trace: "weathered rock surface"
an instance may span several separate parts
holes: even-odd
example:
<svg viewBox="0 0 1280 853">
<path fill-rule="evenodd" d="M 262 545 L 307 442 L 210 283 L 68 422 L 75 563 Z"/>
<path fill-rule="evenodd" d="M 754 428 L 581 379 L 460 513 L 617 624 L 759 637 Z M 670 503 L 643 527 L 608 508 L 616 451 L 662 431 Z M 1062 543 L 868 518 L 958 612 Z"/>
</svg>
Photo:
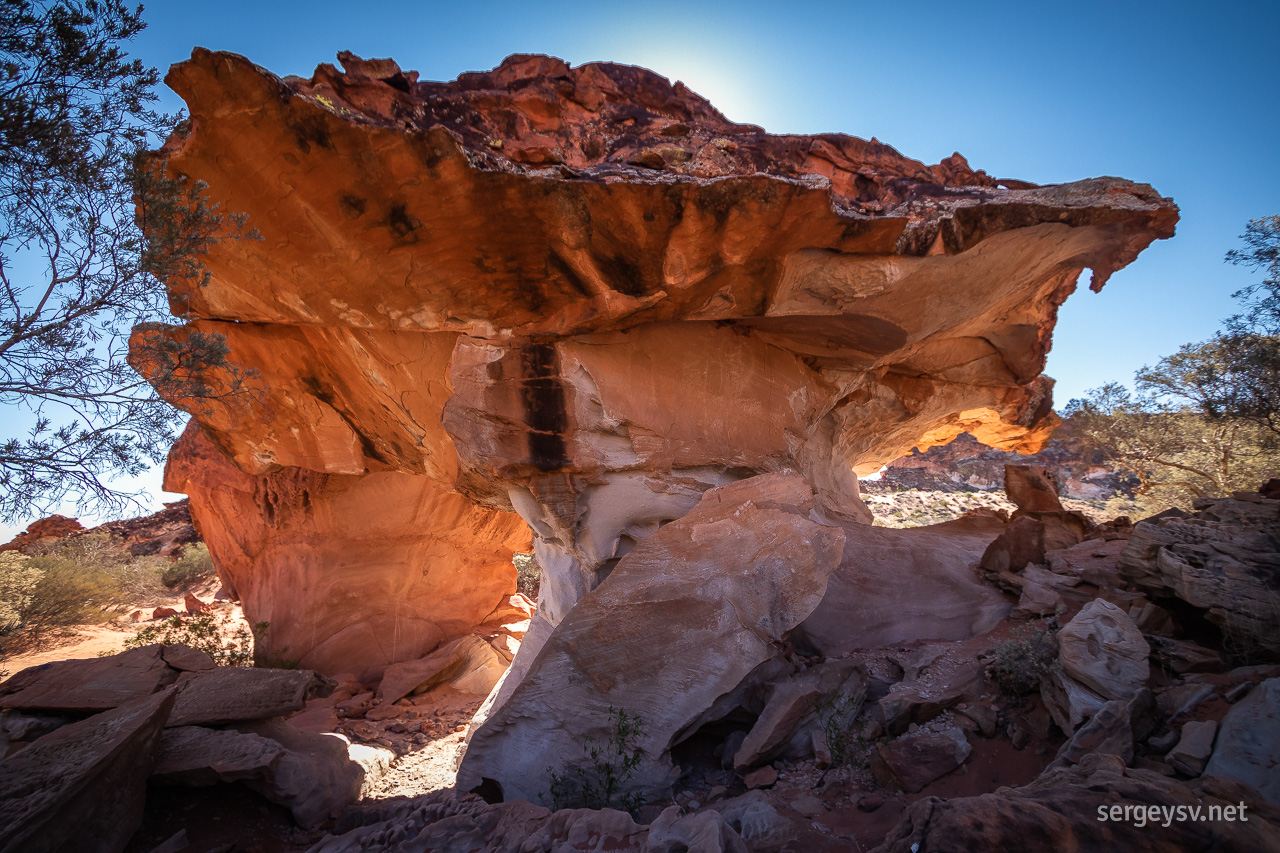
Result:
<svg viewBox="0 0 1280 853">
<path fill-rule="evenodd" d="M 506 670 L 507 663 L 488 642 L 473 634 L 448 643 L 423 659 L 395 664 L 389 667 L 377 691 L 378 697 L 386 706 L 414 692 L 422 692 L 440 684 L 448 683 L 455 689 L 483 696 L 488 694 Z"/>
<path fill-rule="evenodd" d="M 90 853 L 119 853 L 142 822 L 146 780 L 159 754 L 161 733 L 174 700 L 174 690 L 141 698 L 53 732 L 0 763 L 0 850 L 4 853 L 51 853 L 64 850 L 86 851 Z"/>
<path fill-rule="evenodd" d="M 1224 499 L 1199 499 L 1194 503 L 1198 511 L 1189 517 L 1168 516 L 1137 523 L 1118 564 L 1123 578 L 1156 596 L 1174 596 L 1207 611 L 1205 615 L 1238 645 L 1265 649 L 1280 655 L 1280 500 L 1259 497 L 1256 501 Z"/>
<path fill-rule="evenodd" d="M 1049 470 L 1041 466 L 1014 464 L 1006 464 L 1004 475 L 1004 483 L 1007 496 L 1022 512 L 1029 513 L 1051 512 L 1055 513 L 1065 511 L 1059 499 L 1058 489 Z"/>
<path fill-rule="evenodd" d="M 821 604 L 796 632 L 795 642 L 830 657 L 861 648 L 879 648 L 925 638 L 961 640 L 990 629 L 1010 612 L 1004 597 L 980 580 L 971 567 L 1005 527 L 998 519 L 978 516 L 923 528 L 895 529 L 846 524 L 845 545 L 840 565 L 832 575 Z"/>
<path fill-rule="evenodd" d="M 179 693 L 168 722 L 168 726 L 214 725 L 286 715 L 302 708 L 309 694 L 320 686 L 321 682 L 312 671 L 229 667 L 218 667 L 208 671 L 183 673 L 178 679 Z"/>
<path fill-rule="evenodd" d="M 445 489 L 430 477 L 388 472 L 353 477 L 292 468 L 259 477 L 245 474 L 227 461 L 194 421 L 170 454 L 165 487 L 192 494 L 194 517 L 215 559 L 224 585 L 241 601 L 251 624 L 267 623 L 255 637 L 255 657 L 264 666 L 286 662 L 328 673 L 353 672 L 370 681 L 391 663 L 419 658 L 443 643 L 469 632 L 515 591 L 514 550 L 528 550 L 529 533 L 517 515 L 489 510 Z"/>
<path fill-rule="evenodd" d="M 1165 760 L 1176 770 L 1188 776 L 1199 776 L 1204 770 L 1213 750 L 1214 741 L 1217 731 L 1217 724 L 1214 720 L 1188 722 L 1182 728 L 1179 741 L 1167 754 Z"/>
<path fill-rule="evenodd" d="M 1086 723 L 1072 733 L 1070 738 L 1059 750 L 1050 768 L 1065 767 L 1080 763 L 1088 754 L 1108 754 L 1118 756 L 1128 765 L 1135 759 L 1135 747 L 1153 731 L 1158 722 L 1156 699 L 1150 690 L 1142 688 L 1126 699 L 1116 699 L 1104 703 Z"/>
<path fill-rule="evenodd" d="M 162 737 L 160 755 L 151 776 L 158 781 L 170 784 L 204 786 L 261 777 L 286 751 L 279 743 L 256 735 L 227 730 L 217 730 L 194 726 L 167 727 Z"/>
<path fill-rule="evenodd" d="M 238 56 L 199 50 L 167 78 L 190 105 L 191 130 L 165 145 L 170 168 L 208 183 L 210 200 L 247 214 L 263 240 L 221 240 L 210 250 L 208 284 L 168 281 L 174 310 L 199 319 L 183 329 L 142 328 L 134 339 L 134 363 L 154 372 L 147 340 L 201 332 L 225 335 L 232 363 L 258 371 L 256 395 L 191 406 L 207 439 L 175 450 L 167 484 L 192 495 L 195 519 L 252 622 L 270 622 L 262 649 L 329 672 L 415 659 L 475 626 L 476 602 L 506 581 L 514 510 L 531 526 L 544 575 L 539 606 L 549 630 L 641 540 L 692 509 L 705 491 L 759 473 L 799 469 L 814 487 L 818 515 L 839 523 L 869 520 L 855 480 L 912 447 L 935 445 L 966 431 L 1002 449 L 1035 449 L 1053 425 L 1049 381 L 1040 377 L 1057 309 L 1087 266 L 1097 287 L 1155 239 L 1172 235 L 1177 208 L 1147 187 L 1108 177 L 1053 187 L 1000 183 L 954 156 L 928 167 L 881 144 L 838 135 L 778 136 L 728 121 L 697 94 L 641 69 L 598 62 L 575 69 L 548 57 L 514 56 L 492 72 L 427 84 L 388 61 L 341 56 L 345 71 L 322 65 L 311 79 L 280 79 Z M 537 642 L 520 650 L 516 671 L 528 670 Z M 440 589 L 472 599 L 441 604 Z"/>
<path fill-rule="evenodd" d="M 878 745 L 871 755 L 871 769 L 878 783 L 889 789 L 916 793 L 935 780 L 960 767 L 968 758 L 972 750 L 963 731 L 952 726 L 942 731 L 909 735 Z"/>
<path fill-rule="evenodd" d="M 154 694 L 164 686 L 173 683 L 178 676 L 166 663 L 161 645 L 151 645 L 104 658 L 75 659 L 39 665 L 19 672 L 0 685 L 0 707 L 34 710 L 92 712 L 112 709 Z"/>
<path fill-rule="evenodd" d="M 585 737 L 604 746 L 613 736 L 613 708 L 642 719 L 636 743 L 645 754 L 629 786 L 653 794 L 667 790 L 675 777 L 668 750 L 700 725 L 733 709 L 717 707 L 717 700 L 730 693 L 758 666 L 775 656 L 775 645 L 817 606 L 841 552 L 844 531 L 809 521 L 814 499 L 807 483 L 794 472 L 761 476 L 708 492 L 693 511 L 653 533 L 618 563 L 609 576 L 570 611 L 542 646 L 519 685 L 489 711 L 485 722 L 472 733 L 457 776 L 460 790 L 470 790 L 486 779 L 497 783 L 505 799 L 547 800 L 547 767 L 564 774 L 581 753 Z"/>
<path fill-rule="evenodd" d="M 1079 766 L 1047 772 L 1028 786 L 944 801 L 930 796 L 911 805 L 877 851 L 881 853 L 955 853 L 978 850 L 1033 850 L 1051 853 L 1114 850 L 1178 853 L 1194 850 L 1250 851 L 1280 849 L 1280 812 L 1244 786 L 1206 777 L 1184 784 L 1150 771 L 1127 769 L 1116 756 L 1087 755 Z M 1209 807 L 1231 808 L 1236 820 L 1209 820 Z M 1137 808 L 1157 810 L 1136 817 Z"/>
<path fill-rule="evenodd" d="M 765 705 L 758 718 L 732 757 L 732 765 L 740 771 L 764 763 L 784 754 L 794 757 L 806 754 L 812 743 L 813 734 L 822 731 L 824 714 L 850 722 L 865 697 L 867 674 L 864 666 L 856 660 L 834 660 L 814 666 L 773 685 Z"/>
<path fill-rule="evenodd" d="M 1254 787 L 1273 804 L 1280 805 L 1280 735 L 1280 678 L 1272 678 L 1254 688 L 1230 710 L 1222 721 L 1212 756 L 1204 771 L 1205 775 L 1235 780 Z"/>
<path fill-rule="evenodd" d="M 522 800 L 489 805 L 476 796 L 444 791 L 369 812 L 365 825 L 323 840 L 312 849 L 312 853 L 411 853 L 415 851 L 467 850 L 471 853 L 553 853 L 593 850 L 633 853 L 748 853 L 742 839 L 716 810 L 683 815 L 678 807 L 668 807 L 648 826 L 637 824 L 627 813 L 611 809 L 566 809 L 554 812 Z"/>
<path fill-rule="evenodd" d="M 1059 660 L 1066 674 L 1105 699 L 1124 699 L 1147 682 L 1149 671 L 1150 646 L 1125 612 L 1104 599 L 1097 599 L 1081 610 L 1058 634 Z"/>
</svg>

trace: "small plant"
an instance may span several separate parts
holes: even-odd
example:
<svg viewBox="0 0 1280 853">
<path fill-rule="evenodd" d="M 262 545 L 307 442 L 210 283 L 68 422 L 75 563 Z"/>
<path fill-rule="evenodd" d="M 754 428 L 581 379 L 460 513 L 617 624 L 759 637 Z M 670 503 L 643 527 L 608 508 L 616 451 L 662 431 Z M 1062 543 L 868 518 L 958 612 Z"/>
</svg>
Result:
<svg viewBox="0 0 1280 853">
<path fill-rule="evenodd" d="M 640 793 L 622 791 L 643 759 L 644 751 L 636 744 L 642 735 L 642 722 L 641 717 L 628 715 L 625 711 L 611 706 L 609 710 L 610 732 L 607 744 L 598 747 L 590 737 L 583 744 L 584 759 L 582 763 L 569 767 L 563 775 L 547 768 L 554 811 L 565 808 L 587 808 L 594 809 L 617 808 L 634 813 L 642 803 Z"/>
<path fill-rule="evenodd" d="M 188 587 L 213 577 L 216 571 L 207 547 L 203 542 L 185 547 L 182 555 L 171 563 L 161 574 L 161 582 L 168 588 Z"/>
<path fill-rule="evenodd" d="M 1014 629 L 1011 637 L 998 643 L 993 650 L 987 671 L 1004 694 L 1012 698 L 1019 698 L 1038 688 L 1041 678 L 1053 672 L 1058 664 L 1058 645 L 1053 632 L 1046 627 L 1038 628 L 1031 625 L 1025 625 Z"/>
<path fill-rule="evenodd" d="M 860 768 L 866 764 L 868 743 L 862 736 L 854 733 L 853 727 L 864 703 L 866 691 L 865 686 L 855 694 L 843 693 L 821 697 L 814 702 L 814 711 L 817 715 L 829 750 L 833 766 Z"/>
<path fill-rule="evenodd" d="M 226 639 L 221 632 L 226 623 L 209 613 L 184 618 L 176 615 L 156 625 L 144 627 L 125 642 L 124 648 L 131 649 L 159 643 L 165 645 L 184 645 L 207 654 L 220 666 L 253 666 L 253 638 L 246 626 L 240 624 Z"/>
<path fill-rule="evenodd" d="M 517 591 L 532 600 L 537 600 L 540 583 L 540 567 L 533 553 L 518 553 L 513 555 L 513 562 L 517 571 Z"/>
</svg>

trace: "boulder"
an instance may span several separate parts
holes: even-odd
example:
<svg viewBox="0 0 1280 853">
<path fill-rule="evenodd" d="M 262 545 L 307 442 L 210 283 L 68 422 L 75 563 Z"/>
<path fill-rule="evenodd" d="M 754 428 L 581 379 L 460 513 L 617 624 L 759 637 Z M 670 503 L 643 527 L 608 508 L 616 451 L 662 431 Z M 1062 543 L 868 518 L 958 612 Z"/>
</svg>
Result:
<svg viewBox="0 0 1280 853">
<path fill-rule="evenodd" d="M 474 635 L 467 635 L 444 645 L 421 660 L 397 663 L 388 667 L 377 691 L 377 696 L 386 707 L 406 696 L 426 691 L 438 685 L 447 684 L 458 690 L 486 697 L 507 669 L 507 661 L 485 640 Z"/>
<path fill-rule="evenodd" d="M 238 723 L 234 728 L 237 732 L 254 735 L 279 745 L 284 752 L 265 767 L 261 775 L 244 778 L 243 784 L 270 800 L 289 809 L 296 823 L 303 828 L 313 828 L 358 800 L 364 789 L 366 768 L 361 762 L 351 759 L 348 740 L 338 734 L 316 734 L 298 731 L 279 718 Z"/>
<path fill-rule="evenodd" d="M 308 695 L 322 684 L 313 671 L 235 667 L 218 667 L 208 671 L 183 673 L 178 680 L 179 691 L 168 726 L 215 725 L 287 715 L 303 708 Z"/>
<path fill-rule="evenodd" d="M 708 492 L 693 511 L 649 536 L 617 564 L 608 577 L 567 615 L 542 646 L 527 673 L 472 732 L 458 772 L 458 788 L 468 791 L 491 779 L 506 798 L 548 799 L 548 769 L 566 775 L 586 743 L 620 746 L 617 713 L 640 718 L 630 744 L 643 752 L 626 789 L 650 794 L 668 790 L 676 775 L 668 750 L 703 723 L 730 712 L 716 703 L 776 654 L 776 644 L 815 608 L 840 557 L 844 532 L 808 520 L 814 502 L 808 485 L 797 474 L 783 473 L 757 477 Z"/>
<path fill-rule="evenodd" d="M 1150 647 L 1125 611 L 1103 599 L 1097 599 L 1081 610 L 1058 634 L 1060 664 L 1067 675 L 1105 699 L 1118 699 L 1128 697 L 1148 680 Z"/>
<path fill-rule="evenodd" d="M 1196 512 L 1188 517 L 1172 515 L 1139 521 L 1120 558 L 1119 569 L 1124 578 L 1154 597 L 1176 597 L 1206 611 L 1206 617 L 1222 629 L 1227 641 L 1243 650 L 1254 649 L 1280 655 L 1280 562 L 1280 500 L 1264 499 L 1245 501 L 1225 498 L 1196 500 Z"/>
<path fill-rule="evenodd" d="M 1217 723 L 1212 720 L 1205 721 L 1191 721 L 1183 725 L 1179 742 L 1166 754 L 1165 761 L 1180 773 L 1192 777 L 1199 776 L 1204 771 L 1213 751 L 1214 740 L 1217 732 Z"/>
<path fill-rule="evenodd" d="M 151 695 L 175 680 L 178 674 L 166 664 L 161 645 L 151 645 L 102 658 L 74 659 L 43 664 L 20 671 L 0 685 L 0 708 L 77 712 L 92 712 L 112 709 Z"/>
<path fill-rule="evenodd" d="M 837 660 L 816 665 L 772 686 L 764 708 L 733 757 L 733 766 L 740 771 L 775 759 L 780 756 L 795 757 L 807 755 L 813 744 L 813 737 L 824 730 L 824 717 L 833 716 L 851 719 L 859 710 L 866 692 L 866 669 L 857 660 Z"/>
<path fill-rule="evenodd" d="M 275 741 L 255 735 L 228 730 L 217 730 L 194 726 L 169 727 L 163 733 L 159 757 L 151 777 L 162 783 L 189 786 L 207 786 L 222 782 L 232 782 L 261 777 L 285 752 L 285 748 Z"/>
<path fill-rule="evenodd" d="M 1280 775 L 1275 771 L 1280 765 L 1280 678 L 1272 678 L 1260 684 L 1234 705 L 1222 720 L 1213 752 L 1203 774 L 1234 780 L 1252 786 L 1273 804 L 1280 805 Z"/>
<path fill-rule="evenodd" d="M 871 754 L 871 770 L 877 782 L 884 787 L 915 794 L 932 782 L 961 766 L 969 757 L 971 748 L 963 731 L 958 728 L 951 727 L 936 733 L 932 732 L 910 735 L 878 745 Z"/>
<path fill-rule="evenodd" d="M 876 850 L 880 853 L 932 853 L 979 850 L 1033 850 L 1048 853 L 1074 853 L 1078 851 L 1149 851 L 1153 853 L 1181 853 L 1192 850 L 1250 851 L 1280 849 L 1280 813 L 1246 787 L 1206 777 L 1186 784 L 1147 770 L 1127 769 L 1118 757 L 1107 755 L 1086 755 L 1078 766 L 1045 772 L 1031 784 L 977 796 L 948 799 L 923 798 L 910 805 Z M 1211 806 L 1220 814 L 1229 807 L 1234 820 L 1208 820 Z"/>
<path fill-rule="evenodd" d="M 5 829 L 0 838 L 1 853 L 37 853 L 72 850 L 94 853 L 120 853 L 142 822 L 146 782 L 159 754 L 162 730 L 175 698 L 174 689 L 140 698 L 55 731 L 0 762 L 0 823 Z"/>
<path fill-rule="evenodd" d="M 1181 674 L 1211 672 L 1221 672 L 1227 669 L 1229 665 L 1223 654 L 1190 641 L 1157 636 L 1152 636 L 1148 638 L 1151 649 L 1151 659 L 1165 670 Z"/>
<path fill-rule="evenodd" d="M 1058 488 L 1049 469 L 1042 466 L 1011 464 L 1006 464 L 1004 471 L 1004 483 L 1006 495 L 1022 512 L 1029 513 L 1051 512 L 1055 513 L 1065 511 L 1059 499 Z"/>
<path fill-rule="evenodd" d="M 163 647 L 162 656 L 166 664 L 174 669 L 186 672 L 198 672 L 213 669 L 216 665 L 213 659 L 207 653 L 193 649 L 185 645 L 177 644 Z"/>
<path fill-rule="evenodd" d="M 1133 762 L 1137 745 L 1151 734 L 1159 722 L 1155 697 L 1149 689 L 1141 688 L 1128 698 L 1106 701 L 1088 721 L 1072 733 L 1070 738 L 1059 750 L 1049 768 L 1064 767 L 1080 763 L 1086 755 L 1105 753 L 1118 756 L 1128 765 Z"/>
<path fill-rule="evenodd" d="M 899 735 L 906 731 L 911 723 L 925 723 L 964 700 L 976 700 L 982 695 L 985 681 L 985 668 L 976 661 L 968 661 L 927 679 L 909 679 L 895 685 L 878 703 L 885 730 L 892 735 Z"/>
<path fill-rule="evenodd" d="M 981 569 L 990 575 L 998 575 L 1005 572 L 1018 573 L 1027 565 L 1044 563 L 1045 558 L 1044 525 L 1034 518 L 1023 516 L 1012 521 L 990 544 L 984 551 L 980 560 Z"/>
<path fill-rule="evenodd" d="M 1009 604 L 998 592 L 980 581 L 971 568 L 1004 526 L 996 519 L 976 517 L 920 528 L 898 529 L 856 525 L 846 525 L 844 552 L 821 603 L 794 634 L 793 643 L 825 657 L 844 655 L 855 649 L 891 646 L 924 638 L 960 641 L 989 630 L 1009 614 Z"/>
<path fill-rule="evenodd" d="M 1060 669 L 1056 669 L 1040 678 L 1040 694 L 1048 711 L 1060 730 L 1069 735 L 1073 734 L 1082 723 L 1101 709 L 1107 700 L 1080 684 Z"/>
</svg>

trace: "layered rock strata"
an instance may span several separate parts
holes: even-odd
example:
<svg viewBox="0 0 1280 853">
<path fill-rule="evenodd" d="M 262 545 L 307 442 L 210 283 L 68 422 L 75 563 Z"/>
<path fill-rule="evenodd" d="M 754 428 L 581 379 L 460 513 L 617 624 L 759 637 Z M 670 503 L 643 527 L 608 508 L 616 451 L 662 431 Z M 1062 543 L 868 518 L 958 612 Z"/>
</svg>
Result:
<svg viewBox="0 0 1280 853">
<path fill-rule="evenodd" d="M 171 456 L 168 486 L 191 493 L 194 518 L 252 622 L 268 622 L 260 648 L 328 672 L 413 659 L 478 622 L 512 587 L 506 561 L 528 523 L 544 573 L 538 613 L 514 665 L 526 674 L 557 625 L 662 525 L 687 515 L 708 490 L 771 471 L 798 470 L 814 494 L 811 523 L 834 530 L 871 519 L 858 497 L 857 479 L 903 453 L 968 433 L 1003 450 L 1036 450 L 1052 428 L 1051 381 L 1041 376 L 1058 306 L 1090 267 L 1095 290 L 1155 239 L 1172 236 L 1177 207 L 1146 186 L 1108 177 L 1049 187 L 993 179 L 956 155 L 929 167 L 879 143 L 839 135 L 779 136 L 729 121 L 695 93 L 643 69 L 597 62 L 574 69 L 552 57 L 514 56 L 493 71 L 431 84 L 389 62 L 342 55 L 343 71 L 324 64 L 311 79 L 279 78 L 236 55 L 198 50 L 166 78 L 188 103 L 192 121 L 162 149 L 169 171 L 207 182 L 210 200 L 247 215 L 261 240 L 223 240 L 210 249 L 207 282 L 168 281 L 173 308 L 189 325 L 137 329 L 134 363 L 154 374 L 150 343 L 199 333 L 223 335 L 233 364 L 252 373 L 250 394 L 188 402 L 198 424 Z"/>
</svg>

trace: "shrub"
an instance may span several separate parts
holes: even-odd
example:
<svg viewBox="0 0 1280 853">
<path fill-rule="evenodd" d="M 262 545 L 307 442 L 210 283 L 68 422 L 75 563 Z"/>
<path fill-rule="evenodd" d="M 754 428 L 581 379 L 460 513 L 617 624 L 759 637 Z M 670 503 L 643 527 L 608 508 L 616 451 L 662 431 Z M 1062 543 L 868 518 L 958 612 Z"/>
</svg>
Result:
<svg viewBox="0 0 1280 853">
<path fill-rule="evenodd" d="M 610 732 L 607 743 L 602 747 L 597 746 L 590 737 L 585 740 L 583 746 L 584 759 L 582 763 L 569 767 L 563 775 L 547 768 L 554 811 L 565 808 L 587 808 L 594 809 L 617 808 L 634 813 L 641 804 L 641 796 L 635 792 L 624 792 L 623 788 L 641 762 L 645 752 L 636 744 L 642 734 L 642 719 L 638 716 L 630 716 L 623 709 L 609 708 Z"/>
<path fill-rule="evenodd" d="M 30 565 L 30 558 L 17 552 L 0 552 L 0 636 L 8 634 L 22 627 L 23 617 L 30 605 L 33 593 L 43 574 L 39 568 Z"/>
<path fill-rule="evenodd" d="M 1058 647 L 1055 635 L 1046 627 L 1042 628 L 1026 625 L 1014 629 L 1011 637 L 998 643 L 990 656 L 988 671 L 1002 692 L 1012 698 L 1020 697 L 1038 688 L 1040 679 L 1053 671 L 1057 667 Z"/>
<path fill-rule="evenodd" d="M 207 547 L 204 543 L 196 543 L 185 548 L 181 556 L 172 562 L 161 572 L 161 582 L 168 588 L 188 587 L 212 578 L 217 573 Z"/>
<path fill-rule="evenodd" d="M 517 571 L 517 591 L 532 600 L 536 600 L 540 585 L 540 567 L 533 553 L 518 553 L 513 555 L 513 562 Z"/>
<path fill-rule="evenodd" d="M 209 655 L 219 666 L 253 666 L 253 638 L 245 624 L 239 625 L 225 637 L 222 632 L 228 627 L 229 619 L 220 619 L 212 614 L 203 614 L 190 617 L 174 616 L 156 625 L 144 627 L 125 642 L 124 649 L 133 649 L 157 643 L 168 645 L 182 644 Z"/>
</svg>

